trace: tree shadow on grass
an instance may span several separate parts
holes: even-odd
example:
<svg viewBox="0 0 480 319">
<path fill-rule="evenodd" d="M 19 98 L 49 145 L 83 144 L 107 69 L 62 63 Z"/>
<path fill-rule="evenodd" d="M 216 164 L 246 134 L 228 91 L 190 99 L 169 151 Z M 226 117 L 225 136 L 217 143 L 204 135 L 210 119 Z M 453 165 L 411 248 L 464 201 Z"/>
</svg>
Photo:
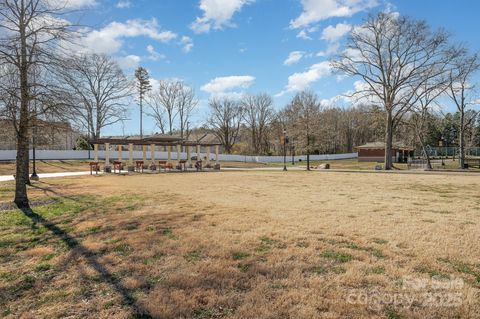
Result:
<svg viewBox="0 0 480 319">
<path fill-rule="evenodd" d="M 34 228 L 36 224 L 40 224 L 46 228 L 66 244 L 66 246 L 71 250 L 75 249 L 79 254 L 83 256 L 89 265 L 100 275 L 104 282 L 108 283 L 122 298 L 123 304 L 131 307 L 133 314 L 133 318 L 153 318 L 148 312 L 148 311 L 138 304 L 133 296 L 133 292 L 124 286 L 115 275 L 110 272 L 106 267 L 99 262 L 95 253 L 82 246 L 78 240 L 56 225 L 55 223 L 51 222 L 35 212 L 30 207 L 21 209 L 24 214 L 31 219 L 33 223 Z"/>
<path fill-rule="evenodd" d="M 73 200 L 77 199 L 76 198 L 72 196 L 68 196 L 64 194 L 57 192 L 59 191 L 54 190 L 54 187 L 51 187 L 50 184 L 44 182 L 40 182 L 38 183 L 45 184 L 47 185 L 43 187 L 34 183 L 31 184 L 30 187 L 37 189 L 43 192 L 45 194 L 44 195 L 48 196 L 52 195 L 52 197 L 57 198 L 59 197 L 62 198 Z"/>
</svg>

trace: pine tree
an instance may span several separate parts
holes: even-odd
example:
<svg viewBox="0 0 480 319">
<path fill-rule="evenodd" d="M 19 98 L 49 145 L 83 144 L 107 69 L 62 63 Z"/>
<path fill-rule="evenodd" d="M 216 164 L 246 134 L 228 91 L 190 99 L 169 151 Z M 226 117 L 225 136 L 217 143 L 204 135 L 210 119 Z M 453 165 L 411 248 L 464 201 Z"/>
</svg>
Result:
<svg viewBox="0 0 480 319">
<path fill-rule="evenodd" d="M 135 75 L 137 82 L 137 88 L 139 96 L 140 116 L 140 138 L 143 138 L 143 102 L 145 98 L 146 93 L 151 90 L 152 87 L 150 83 L 150 78 L 148 72 L 145 68 L 141 67 L 140 67 L 135 71 Z"/>
</svg>

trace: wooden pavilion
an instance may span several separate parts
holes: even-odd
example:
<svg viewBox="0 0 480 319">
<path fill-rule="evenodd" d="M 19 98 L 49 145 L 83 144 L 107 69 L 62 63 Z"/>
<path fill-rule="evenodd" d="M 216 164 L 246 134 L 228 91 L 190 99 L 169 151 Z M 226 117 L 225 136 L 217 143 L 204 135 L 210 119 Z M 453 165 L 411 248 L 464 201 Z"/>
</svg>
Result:
<svg viewBox="0 0 480 319">
<path fill-rule="evenodd" d="M 179 137 L 167 135 L 157 134 L 156 135 L 146 136 L 142 138 L 137 136 L 115 137 L 104 137 L 88 141 L 93 145 L 94 151 L 94 161 L 90 165 L 99 170 L 99 145 L 104 145 L 105 149 L 105 161 L 104 170 L 109 173 L 112 168 L 110 158 L 110 146 L 114 145 L 118 147 L 118 159 L 113 161 L 113 166 L 114 172 L 118 167 L 119 171 L 123 165 L 123 160 L 122 155 L 124 147 L 128 147 L 129 156 L 127 162 L 128 171 L 141 170 L 148 168 L 155 171 L 157 166 L 155 155 L 156 147 L 166 147 L 168 154 L 166 161 L 159 161 L 160 167 L 173 169 L 175 167 L 179 169 L 189 167 L 193 167 L 191 152 L 193 146 L 197 154 L 195 165 L 197 169 L 203 167 L 200 154 L 202 147 L 206 150 L 206 167 L 211 166 L 210 159 L 211 151 L 211 147 L 215 147 L 215 168 L 219 170 L 219 149 L 220 143 L 213 142 L 190 141 Z M 142 160 L 138 160 L 134 161 L 134 147 L 141 147 L 143 153 Z M 182 148 L 186 149 L 187 157 L 186 161 L 181 159 Z M 176 165 L 172 159 L 172 151 L 176 150 Z M 148 148 L 150 148 L 150 158 L 148 162 L 147 155 Z"/>
</svg>

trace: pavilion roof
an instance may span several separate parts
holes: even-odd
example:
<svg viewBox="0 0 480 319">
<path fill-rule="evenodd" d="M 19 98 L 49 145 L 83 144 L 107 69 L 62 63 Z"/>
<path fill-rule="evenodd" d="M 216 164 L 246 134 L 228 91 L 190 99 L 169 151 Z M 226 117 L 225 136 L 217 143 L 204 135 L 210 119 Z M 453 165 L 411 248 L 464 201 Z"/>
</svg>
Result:
<svg viewBox="0 0 480 319">
<path fill-rule="evenodd" d="M 203 146 L 210 146 L 221 145 L 221 143 L 213 141 L 196 141 L 186 140 L 180 137 L 172 135 L 160 134 L 153 134 L 155 135 L 145 136 L 141 139 L 139 135 L 127 136 L 108 136 L 95 139 L 88 141 L 92 144 L 103 144 L 108 143 L 116 145 L 126 145 L 130 144 L 139 145 L 148 145 L 153 144 L 163 146 L 173 146 L 177 145 L 190 146 L 194 146 L 198 145 Z"/>
</svg>

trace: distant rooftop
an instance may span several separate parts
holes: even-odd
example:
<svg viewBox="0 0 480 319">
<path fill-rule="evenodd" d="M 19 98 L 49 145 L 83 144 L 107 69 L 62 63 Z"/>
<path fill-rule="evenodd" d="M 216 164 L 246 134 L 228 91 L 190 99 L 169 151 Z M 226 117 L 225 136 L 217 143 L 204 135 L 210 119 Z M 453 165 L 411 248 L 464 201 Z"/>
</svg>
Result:
<svg viewBox="0 0 480 319">
<path fill-rule="evenodd" d="M 385 142 L 381 142 L 377 141 L 378 142 L 372 142 L 362 145 L 355 147 L 358 149 L 385 149 Z M 393 148 L 398 149 L 406 150 L 410 150 L 413 148 L 405 145 L 406 144 L 398 143 L 394 142 L 392 145 Z"/>
</svg>

